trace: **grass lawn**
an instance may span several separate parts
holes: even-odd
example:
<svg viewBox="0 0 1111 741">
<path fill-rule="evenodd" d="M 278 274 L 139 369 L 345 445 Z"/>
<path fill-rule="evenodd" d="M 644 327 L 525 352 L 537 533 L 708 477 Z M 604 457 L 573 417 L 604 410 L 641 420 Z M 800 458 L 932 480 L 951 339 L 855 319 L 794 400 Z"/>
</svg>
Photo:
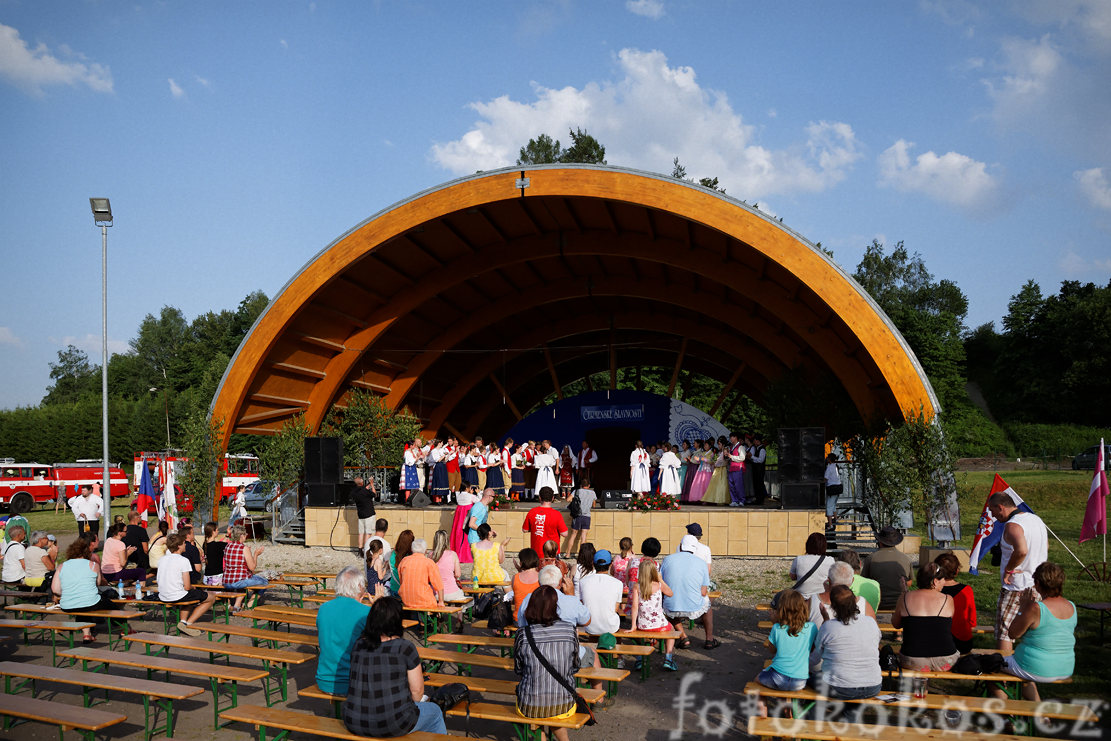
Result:
<svg viewBox="0 0 1111 741">
<path fill-rule="evenodd" d="M 65 542 L 69 541 L 69 536 L 77 533 L 76 522 L 72 513 L 67 509 L 61 509 L 55 514 L 54 505 L 50 504 L 47 508 L 37 508 L 24 515 L 27 519 L 32 530 L 43 530 L 64 537 Z M 111 516 L 122 515 L 126 518 L 128 508 L 132 498 L 119 497 L 112 502 Z M 184 516 L 192 516 L 195 522 L 203 523 L 208 521 L 211 513 L 207 511 L 203 513 L 178 513 Z M 223 506 L 220 510 L 220 521 L 226 523 L 230 515 L 230 508 Z"/>
</svg>

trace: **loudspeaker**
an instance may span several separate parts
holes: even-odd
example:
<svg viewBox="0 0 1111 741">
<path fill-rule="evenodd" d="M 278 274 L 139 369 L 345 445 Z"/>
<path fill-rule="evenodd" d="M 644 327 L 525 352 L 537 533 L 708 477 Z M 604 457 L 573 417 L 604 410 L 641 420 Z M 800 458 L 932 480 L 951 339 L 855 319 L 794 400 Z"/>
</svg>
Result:
<svg viewBox="0 0 1111 741">
<path fill-rule="evenodd" d="M 338 484 L 343 481 L 343 467 L 344 451 L 342 439 L 333 437 L 309 437 L 304 440 L 305 460 L 305 479 L 307 483 Z"/>
<path fill-rule="evenodd" d="M 622 504 L 626 504 L 632 500 L 632 490 L 604 490 L 597 499 L 599 508 L 622 508 Z"/>
<path fill-rule="evenodd" d="M 780 428 L 777 432 L 778 462 L 778 479 L 781 483 L 819 481 L 823 479 L 825 467 L 824 459 L 825 427 L 812 427 L 810 428 Z"/>
<path fill-rule="evenodd" d="M 781 484 L 780 493 L 781 502 L 783 509 L 824 509 L 824 503 L 821 496 L 821 485 L 817 482 L 795 482 Z"/>
<path fill-rule="evenodd" d="M 410 498 L 409 506 L 416 508 L 424 508 L 432 506 L 432 500 L 422 491 L 418 491 Z"/>
<path fill-rule="evenodd" d="M 340 486 L 336 484 L 315 482 L 307 484 L 307 506 L 317 507 L 328 506 L 338 506 L 338 497 Z"/>
</svg>

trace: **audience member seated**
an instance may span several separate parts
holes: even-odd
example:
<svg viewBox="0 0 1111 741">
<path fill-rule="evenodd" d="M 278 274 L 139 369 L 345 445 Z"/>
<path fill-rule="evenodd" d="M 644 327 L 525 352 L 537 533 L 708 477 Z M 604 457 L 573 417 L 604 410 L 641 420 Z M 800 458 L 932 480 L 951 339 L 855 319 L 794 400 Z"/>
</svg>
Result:
<svg viewBox="0 0 1111 741">
<path fill-rule="evenodd" d="M 978 618 L 972 586 L 957 582 L 955 578 L 960 572 L 960 562 L 952 552 L 946 552 L 937 556 L 934 560 L 943 570 L 942 593 L 951 597 L 954 602 L 954 612 L 952 622 L 952 633 L 955 645 L 960 654 L 966 654 L 972 651 L 973 630 L 977 625 Z"/>
<path fill-rule="evenodd" d="M 438 530 L 435 534 L 431 558 L 437 565 L 444 590 L 444 600 L 460 600 L 466 598 L 459 585 L 461 577 L 461 568 L 460 559 L 457 553 L 449 547 L 449 539 L 446 530 Z"/>
<path fill-rule="evenodd" d="M 653 561 L 646 561 L 639 566 L 638 588 L 629 591 L 631 629 L 650 632 L 669 631 L 674 629 L 664 614 L 662 599 L 673 595 L 672 589 L 659 577 L 659 572 Z M 669 637 L 665 642 L 665 656 L 662 668 L 669 671 L 678 671 L 673 656 L 675 640 Z M 636 660 L 636 668 L 640 668 L 642 658 Z"/>
<path fill-rule="evenodd" d="M 34 590 L 43 589 L 45 584 L 52 580 L 56 565 L 58 550 L 57 544 L 47 532 L 39 530 L 33 532 L 25 554 L 25 565 L 26 575 L 23 583 Z"/>
<path fill-rule="evenodd" d="M 698 523 L 691 523 L 686 526 L 687 534 L 682 537 L 678 550 L 690 551 L 706 562 L 707 568 L 712 571 L 712 553 L 710 548 L 700 541 L 703 534 L 702 526 Z"/>
<path fill-rule="evenodd" d="M 879 610 L 892 610 L 900 597 L 905 591 L 912 575 L 912 563 L 909 557 L 896 548 L 903 539 L 903 534 L 891 526 L 884 526 L 877 535 L 878 550 L 865 558 L 861 572 L 864 577 L 876 580 L 881 588 Z"/>
<path fill-rule="evenodd" d="M 617 607 L 622 602 L 623 588 L 621 582 L 611 575 L 612 555 L 608 550 L 603 549 L 594 554 L 594 571 L 581 579 L 580 588 L 583 603 L 590 612 L 591 620 L 585 631 L 592 635 L 600 635 L 606 633 L 616 633 L 620 628 L 620 617 L 617 612 Z"/>
<path fill-rule="evenodd" d="M 657 560 L 662 548 L 660 541 L 652 536 L 642 541 L 640 556 L 630 556 L 627 563 L 625 583 L 626 590 L 631 591 L 639 585 L 639 569 L 641 564 L 645 559 L 654 562 L 659 569 L 661 563 Z"/>
<path fill-rule="evenodd" d="M 205 541 L 204 545 L 205 563 L 203 580 L 206 586 L 223 586 L 223 566 L 224 554 L 227 543 L 223 534 L 219 533 L 217 523 L 210 522 L 205 524 L 204 531 Z"/>
<path fill-rule="evenodd" d="M 805 598 L 797 591 L 790 589 L 781 591 L 778 605 L 773 617 L 774 623 L 765 644 L 774 656 L 771 665 L 761 671 L 757 678 L 759 683 L 770 688 L 789 691 L 798 691 L 804 688 L 809 677 L 808 662 L 817 634 L 817 627 L 807 619 L 809 611 Z"/>
<path fill-rule="evenodd" d="M 879 664 L 880 630 L 875 620 L 860 613 L 857 598 L 848 586 L 840 585 L 831 590 L 830 597 L 835 619 L 825 622 L 819 630 L 810 658 L 811 677 L 818 692 L 827 696 L 840 699 L 855 699 L 872 697 L 879 693 L 882 679 Z"/>
<path fill-rule="evenodd" d="M 846 563 L 838 561 L 831 565 L 824 586 L 824 591 L 809 598 L 808 603 L 808 620 L 818 628 L 826 621 L 832 618 L 833 613 L 830 601 L 830 593 L 833 587 L 840 585 L 851 586 L 853 575 L 851 567 Z M 861 614 L 875 618 L 875 613 L 870 604 L 861 596 L 857 596 L 857 603 Z"/>
<path fill-rule="evenodd" d="M 185 601 L 199 600 L 200 602 L 187 617 L 180 620 L 177 627 L 181 633 L 192 636 L 201 636 L 204 631 L 191 627 L 193 623 L 202 617 L 217 599 L 215 592 L 192 587 L 192 581 L 195 571 L 190 561 L 183 555 L 186 542 L 185 537 L 180 533 L 172 533 L 166 539 L 167 552 L 160 558 L 157 571 L 158 597 L 161 602 L 172 604 Z"/>
<path fill-rule="evenodd" d="M 229 541 L 224 549 L 223 560 L 223 580 L 226 587 L 232 589 L 243 589 L 254 586 L 265 586 L 269 583 L 267 579 L 255 573 L 258 568 L 258 559 L 265 547 L 261 545 L 252 550 L 245 545 L 246 531 L 242 525 L 235 525 L 228 528 Z M 238 612 L 247 594 L 237 597 L 232 608 Z"/>
<path fill-rule="evenodd" d="M 621 538 L 619 542 L 619 554 L 614 557 L 613 575 L 621 581 L 623 585 L 627 584 L 627 575 L 629 562 L 633 555 L 633 542 L 631 538 L 626 536 Z"/>
<path fill-rule="evenodd" d="M 102 551 L 102 576 L 110 584 L 114 584 L 120 581 L 129 582 L 137 580 L 145 580 L 147 573 L 145 569 L 139 568 L 127 569 L 126 564 L 137 548 L 125 545 L 124 538 L 126 527 L 119 524 L 114 524 L 108 528 L 107 535 Z"/>
<path fill-rule="evenodd" d="M 321 605 L 315 617 L 319 641 L 319 655 L 315 678 L 318 688 L 325 692 L 340 695 L 347 695 L 350 672 L 350 657 L 355 643 L 364 631 L 371 606 L 360 601 L 367 595 L 367 578 L 359 566 L 348 565 L 337 574 L 335 582 L 335 597 Z M 380 543 L 377 551 L 381 553 Z"/>
<path fill-rule="evenodd" d="M 1036 683 L 1061 681 L 1072 676 L 1075 665 L 1075 632 L 1077 625 L 1076 605 L 1062 596 L 1066 573 L 1057 563 L 1045 561 L 1035 569 L 1033 578 L 1036 595 L 1028 594 L 1023 597 L 1018 615 L 1010 622 L 1007 632 L 1013 639 L 1020 640 L 1013 655 L 1004 657 L 1004 671 L 1026 680 L 1022 689 L 1023 699 L 1039 702 L 1040 697 Z M 996 697 L 1005 698 L 1005 693 L 997 686 L 991 690 Z"/>
<path fill-rule="evenodd" d="M 871 607 L 874 615 L 879 608 L 881 590 L 878 582 L 873 579 L 866 578 L 861 575 L 862 562 L 858 553 L 850 549 L 843 549 L 839 554 L 838 559 L 851 567 L 854 573 L 851 588 L 854 594 L 865 599 Z"/>
<path fill-rule="evenodd" d="M 927 671 L 948 671 L 959 657 L 952 633 L 953 599 L 942 593 L 944 570 L 938 564 L 931 562 L 919 567 L 916 579 L 917 589 L 903 594 L 897 602 L 892 617 L 892 626 L 903 629 L 901 649 L 899 655 L 901 665 L 908 669 Z"/>
<path fill-rule="evenodd" d="M 564 577 L 570 573 L 568 564 L 563 559 L 559 558 L 558 544 L 554 541 L 545 541 L 543 556 L 540 561 L 540 568 L 542 569 L 546 566 L 551 565 L 556 566 Z"/>
<path fill-rule="evenodd" d="M 514 644 L 514 667 L 519 679 L 516 690 L 517 711 L 523 718 L 559 718 L 570 717 L 575 713 L 576 699 L 573 690 L 580 665 L 578 636 L 574 625 L 558 618 L 558 597 L 555 589 L 549 586 L 540 586 L 530 597 L 528 608 L 524 614 L 527 625 L 516 633 Z M 568 729 L 556 728 L 553 735 L 560 741 L 568 741 Z M 544 662 L 551 666 L 558 678 L 544 666 Z"/>
<path fill-rule="evenodd" d="M 572 576 L 574 592 L 576 597 L 582 600 L 581 585 L 581 580 L 594 572 L 594 561 L 596 553 L 596 549 L 592 542 L 585 542 L 580 545 L 576 559 L 576 563 L 572 570 Z"/>
<path fill-rule="evenodd" d="M 53 593 L 60 597 L 59 606 L 64 612 L 78 612 L 116 609 L 111 597 L 101 594 L 98 588 L 101 577 L 99 565 L 94 561 L 90 540 L 79 536 L 67 547 L 66 558 L 56 571 L 51 586 Z M 90 628 L 83 629 L 84 643 L 91 643 L 94 639 Z"/>
<path fill-rule="evenodd" d="M 365 577 L 367 593 L 373 598 L 390 596 L 390 584 L 392 576 L 388 558 L 384 549 L 384 541 L 372 539 L 367 542 L 366 549 L 366 570 Z"/>
<path fill-rule="evenodd" d="M 141 515 L 138 511 L 133 510 L 128 513 L 128 521 L 124 538 L 124 544 L 135 549 L 131 554 L 130 561 L 134 563 L 137 568 L 142 568 L 145 572 L 150 569 L 149 556 L 149 537 L 146 524 L 142 522 Z"/>
<path fill-rule="evenodd" d="M 539 586 L 549 586 L 557 591 L 557 612 L 559 619 L 579 628 L 586 628 L 592 621 L 589 609 L 574 596 L 570 577 L 561 574 L 557 567 L 550 565 L 541 568 L 539 572 Z M 579 650 L 580 666 L 593 665 L 596 669 L 601 667 L 599 656 L 585 644 L 580 643 Z M 524 627 L 527 623 L 525 616 L 531 599 L 535 590 L 524 598 L 517 616 L 517 626 Z M 600 689 L 603 683 L 599 680 L 592 683 L 596 689 Z"/>
<path fill-rule="evenodd" d="M 149 564 L 151 570 L 156 570 L 160 559 L 167 551 L 167 544 L 166 539 L 169 533 L 169 525 L 167 521 L 161 519 L 158 523 L 159 534 L 154 537 L 150 542 L 148 552 Z"/>
<path fill-rule="evenodd" d="M 26 534 L 25 528 L 20 524 L 6 528 L 6 535 L 11 539 L 3 545 L 3 555 L 2 570 L 0 570 L 0 577 L 6 589 L 24 589 L 23 581 L 26 576 L 26 547 L 22 544 Z"/>
<path fill-rule="evenodd" d="M 797 581 L 802 580 L 794 589 L 807 598 L 821 592 L 830 567 L 834 562 L 831 556 L 826 555 L 827 541 L 824 534 L 819 532 L 813 532 L 808 537 L 805 544 L 805 554 L 795 557 L 789 570 L 790 579 Z"/>
<path fill-rule="evenodd" d="M 425 693 L 423 668 L 416 647 L 403 637 L 402 615 L 403 605 L 398 598 L 386 597 L 375 601 L 368 614 L 364 630 L 351 651 L 349 686 L 343 708 L 344 726 L 353 734 L 376 737 L 394 737 L 419 732 L 446 734 L 446 727 L 441 709 L 432 702 L 421 701 Z"/>
<path fill-rule="evenodd" d="M 524 548 L 519 553 L 519 559 L 516 565 L 518 570 L 512 580 L 513 614 L 518 614 L 522 603 L 525 597 L 539 586 L 539 558 L 537 552 L 531 548 Z"/>
<path fill-rule="evenodd" d="M 503 543 L 494 542 L 497 534 L 488 523 L 481 523 L 476 530 L 479 540 L 471 545 L 473 562 L 472 572 L 474 577 L 479 583 L 488 584 L 502 583 L 508 580 L 508 574 L 501 566 L 505 558 L 505 548 L 511 539 L 507 538 Z"/>
<path fill-rule="evenodd" d="M 682 635 L 678 643 L 680 648 L 690 648 L 690 639 L 686 636 L 685 620 L 701 621 L 705 632 L 704 649 L 715 649 L 721 644 L 713 635 L 712 611 L 708 595 L 710 583 L 709 574 L 705 561 L 692 553 L 679 551 L 666 557 L 660 568 L 661 579 L 672 588 L 673 596 L 662 598 L 665 615 L 674 623 Z M 637 574 L 639 586 L 639 572 L 643 565 L 638 563 Z"/>
<path fill-rule="evenodd" d="M 444 607 L 444 587 L 437 564 L 426 555 L 427 545 L 424 538 L 413 540 L 411 554 L 400 562 L 400 587 L 399 596 L 407 609 L 415 609 Z"/>
<path fill-rule="evenodd" d="M 393 549 L 389 555 L 391 571 L 392 575 L 390 585 L 390 593 L 393 595 L 398 595 L 400 590 L 400 578 L 399 565 L 412 551 L 412 545 L 415 539 L 415 535 L 412 530 L 406 529 L 400 533 Z"/>
</svg>

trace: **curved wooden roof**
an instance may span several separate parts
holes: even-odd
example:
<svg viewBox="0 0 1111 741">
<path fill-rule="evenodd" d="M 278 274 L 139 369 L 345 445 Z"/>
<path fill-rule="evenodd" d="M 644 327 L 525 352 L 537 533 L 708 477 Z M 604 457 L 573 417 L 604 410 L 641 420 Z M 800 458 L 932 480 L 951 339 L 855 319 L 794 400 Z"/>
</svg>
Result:
<svg viewBox="0 0 1111 741">
<path fill-rule="evenodd" d="M 469 436 L 480 430 L 493 437 L 560 385 L 589 374 L 634 365 L 679 365 L 739 388 L 759 400 L 768 383 L 792 368 L 835 376 L 864 419 L 893 418 L 909 410 L 935 412 L 939 405 L 926 377 L 906 343 L 867 294 L 830 259 L 780 223 L 720 193 L 664 176 L 600 166 L 546 166 L 482 173 L 421 193 L 372 217 L 322 251 L 292 279 L 261 316 L 234 356 L 213 402 L 213 417 L 225 420 L 225 432 L 273 434 L 291 416 L 302 411 L 314 433 L 330 408 L 354 387 L 377 392 L 394 408 L 407 407 L 432 431 L 447 426 Z"/>
</svg>

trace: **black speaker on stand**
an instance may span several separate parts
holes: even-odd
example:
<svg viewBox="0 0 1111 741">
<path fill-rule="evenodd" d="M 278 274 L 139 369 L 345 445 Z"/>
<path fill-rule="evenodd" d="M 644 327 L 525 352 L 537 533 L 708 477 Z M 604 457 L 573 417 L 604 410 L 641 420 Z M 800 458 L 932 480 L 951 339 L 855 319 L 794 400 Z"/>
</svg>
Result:
<svg viewBox="0 0 1111 741">
<path fill-rule="evenodd" d="M 781 504 L 784 509 L 820 509 L 824 506 L 821 495 L 825 466 L 825 427 L 809 427 L 805 428 L 781 428 L 777 430 L 777 442 L 779 457 L 778 470 Z"/>
<path fill-rule="evenodd" d="M 305 479 L 308 484 L 340 484 L 343 480 L 343 470 L 344 450 L 342 438 L 333 437 L 309 437 L 304 440 L 305 462 Z"/>
</svg>

